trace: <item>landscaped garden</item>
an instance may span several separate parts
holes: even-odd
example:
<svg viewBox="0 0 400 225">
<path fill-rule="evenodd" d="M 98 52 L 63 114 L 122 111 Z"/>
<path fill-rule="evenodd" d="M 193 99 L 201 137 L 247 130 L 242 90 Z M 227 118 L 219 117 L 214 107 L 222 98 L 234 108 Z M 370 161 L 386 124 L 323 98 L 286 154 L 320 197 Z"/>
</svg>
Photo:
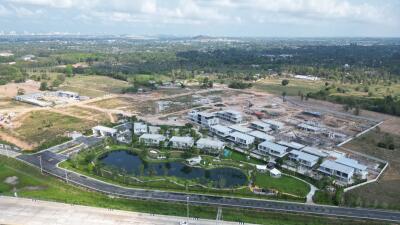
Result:
<svg viewBox="0 0 400 225">
<path fill-rule="evenodd" d="M 245 154 L 229 150 L 229 154 L 222 154 L 225 156 L 216 156 L 204 155 L 192 150 L 179 150 L 151 148 L 140 146 L 133 147 L 125 145 L 111 145 L 107 146 L 103 145 L 83 151 L 61 164 L 61 166 L 108 182 L 131 187 L 135 187 L 182 192 L 190 192 L 220 195 L 231 195 L 235 196 L 280 199 L 299 201 L 304 201 L 309 189 L 308 184 L 289 176 L 283 176 L 279 178 L 272 178 L 266 173 L 256 172 L 254 164 L 262 164 L 262 161 L 247 157 Z M 277 194 L 271 195 L 253 194 L 251 185 L 253 183 L 266 190 L 272 190 Z M 202 160 L 196 165 L 189 165 L 186 159 L 200 155 Z"/>
</svg>

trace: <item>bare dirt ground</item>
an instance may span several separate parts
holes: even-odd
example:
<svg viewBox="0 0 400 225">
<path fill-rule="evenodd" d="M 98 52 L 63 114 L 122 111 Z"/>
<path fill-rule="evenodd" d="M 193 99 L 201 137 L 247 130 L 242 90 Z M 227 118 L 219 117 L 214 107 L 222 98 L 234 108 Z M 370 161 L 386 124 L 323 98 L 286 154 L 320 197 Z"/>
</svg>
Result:
<svg viewBox="0 0 400 225">
<path fill-rule="evenodd" d="M 0 85 L 0 97 L 3 96 L 9 97 L 11 98 L 17 95 L 17 92 L 20 88 L 24 90 L 26 94 L 31 93 L 39 92 L 40 83 L 32 80 L 27 80 L 26 82 L 22 83 L 11 83 L 4 85 Z"/>
</svg>

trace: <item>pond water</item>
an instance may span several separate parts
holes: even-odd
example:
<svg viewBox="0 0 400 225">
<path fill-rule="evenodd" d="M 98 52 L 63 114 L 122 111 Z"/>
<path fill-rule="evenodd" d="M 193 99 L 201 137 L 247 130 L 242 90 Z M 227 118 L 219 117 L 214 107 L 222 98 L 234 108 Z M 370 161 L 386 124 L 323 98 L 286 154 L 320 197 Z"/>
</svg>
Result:
<svg viewBox="0 0 400 225">
<path fill-rule="evenodd" d="M 228 167 L 224 168 L 218 168 L 207 170 L 202 168 L 192 167 L 188 166 L 181 162 L 169 162 L 151 163 L 144 161 L 137 155 L 128 151 L 120 150 L 122 151 L 114 151 L 107 154 L 100 158 L 100 162 L 107 166 L 113 167 L 125 171 L 129 174 L 135 175 L 154 176 L 174 176 L 179 178 L 195 180 L 202 184 L 212 183 L 214 187 L 223 187 L 227 188 L 245 185 L 247 184 L 247 178 L 244 173 L 240 170 Z"/>
</svg>

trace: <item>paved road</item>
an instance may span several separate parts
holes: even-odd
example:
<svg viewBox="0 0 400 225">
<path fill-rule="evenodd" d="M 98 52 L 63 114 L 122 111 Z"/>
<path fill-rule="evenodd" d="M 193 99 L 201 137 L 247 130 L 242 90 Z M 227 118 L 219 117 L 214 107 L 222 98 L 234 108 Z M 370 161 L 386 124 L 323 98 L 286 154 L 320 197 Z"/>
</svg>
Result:
<svg viewBox="0 0 400 225">
<path fill-rule="evenodd" d="M 190 204 L 223 206 L 241 208 L 247 208 L 267 210 L 303 213 L 345 217 L 371 219 L 400 222 L 400 212 L 355 208 L 336 207 L 286 202 L 239 198 L 210 196 L 210 195 L 189 194 L 136 189 L 122 187 L 115 185 L 106 183 L 74 173 L 68 171 L 68 181 L 74 184 L 107 194 L 132 199 L 147 199 L 160 200 L 174 202 L 186 202 L 189 195 Z M 42 164 L 44 171 L 65 180 L 66 170 L 57 167 L 57 164 L 67 157 L 48 151 L 44 151 L 33 155 L 20 155 L 17 158 L 37 167 L 40 167 L 39 155 L 42 159 Z"/>
<path fill-rule="evenodd" d="M 29 199 L 6 197 L 0 197 L 0 224 L 39 225 L 47 224 L 68 225 L 79 225 L 83 224 L 88 225 L 92 224 L 101 225 L 172 225 L 177 225 L 182 221 L 186 221 L 186 218 L 172 216 L 154 215 L 144 213 L 128 212 L 124 211 L 90 207 L 42 201 L 33 201 Z M 189 218 L 190 225 L 215 225 L 217 221 L 211 220 L 206 220 L 202 219 L 196 220 Z M 220 222 L 221 225 L 229 225 L 238 224 L 237 222 Z"/>
</svg>

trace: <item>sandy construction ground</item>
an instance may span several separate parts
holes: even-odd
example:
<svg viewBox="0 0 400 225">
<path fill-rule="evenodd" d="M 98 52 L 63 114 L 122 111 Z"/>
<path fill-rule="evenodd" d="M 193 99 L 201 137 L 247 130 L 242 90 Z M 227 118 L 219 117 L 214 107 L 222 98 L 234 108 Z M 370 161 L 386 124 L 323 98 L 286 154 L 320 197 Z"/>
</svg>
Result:
<svg viewBox="0 0 400 225">
<path fill-rule="evenodd" d="M 40 82 L 38 82 L 31 80 L 27 80 L 26 82 L 22 83 L 11 83 L 4 85 L 0 85 L 0 98 L 1 96 L 5 97 L 9 97 L 11 98 L 17 95 L 18 88 L 19 89 L 24 89 L 26 94 L 37 92 L 39 92 Z"/>
</svg>

